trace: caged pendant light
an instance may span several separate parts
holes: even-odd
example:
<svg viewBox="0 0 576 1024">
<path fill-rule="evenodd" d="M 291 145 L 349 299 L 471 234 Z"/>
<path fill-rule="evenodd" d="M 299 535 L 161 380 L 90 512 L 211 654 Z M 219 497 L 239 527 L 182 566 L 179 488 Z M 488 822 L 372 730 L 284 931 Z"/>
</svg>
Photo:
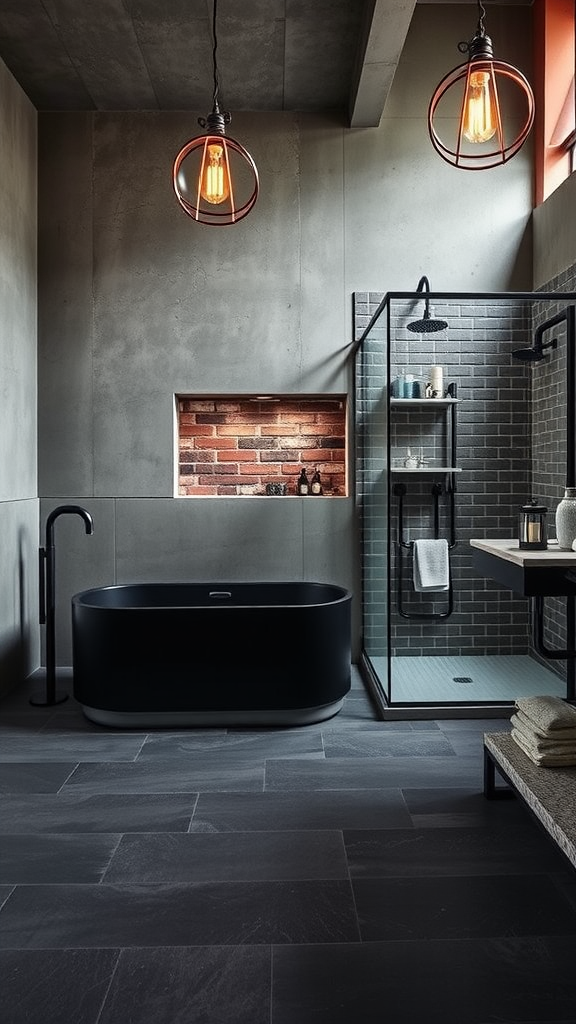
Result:
<svg viewBox="0 0 576 1024">
<path fill-rule="evenodd" d="M 206 119 L 199 117 L 198 122 L 205 131 L 203 135 L 194 138 L 185 144 L 176 157 L 173 167 L 173 187 L 182 209 L 197 222 L 210 225 L 228 225 L 236 223 L 247 215 L 253 207 L 258 196 L 259 186 L 258 172 L 252 156 L 235 140 L 226 136 L 225 131 L 231 120 L 231 113 L 221 111 L 219 104 L 219 79 L 217 63 L 217 36 L 216 32 L 217 0 L 213 0 L 212 36 L 213 40 L 213 109 Z"/>
<path fill-rule="evenodd" d="M 486 13 L 483 3 L 477 0 L 479 19 L 475 35 L 471 41 L 458 44 L 459 52 L 468 53 L 468 61 L 449 72 L 438 85 L 430 102 L 428 114 L 428 127 L 432 144 L 441 157 L 453 166 L 475 170 L 490 168 L 507 162 L 518 152 L 526 140 L 534 123 L 534 97 L 530 84 L 523 74 L 511 64 L 494 59 L 492 42 L 485 30 L 484 21 Z M 441 120 L 444 126 L 457 124 L 455 141 L 443 142 L 436 124 Z M 454 102 L 459 95 L 459 119 L 456 123 Z M 506 125 L 502 119 L 503 110 L 506 115 Z M 513 123 L 519 129 L 514 135 Z"/>
</svg>

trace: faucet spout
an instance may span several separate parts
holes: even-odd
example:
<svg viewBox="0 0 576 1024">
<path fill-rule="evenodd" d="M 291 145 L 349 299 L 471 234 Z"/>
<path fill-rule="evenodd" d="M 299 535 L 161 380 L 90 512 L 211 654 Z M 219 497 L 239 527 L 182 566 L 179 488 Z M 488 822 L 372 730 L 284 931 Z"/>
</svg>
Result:
<svg viewBox="0 0 576 1024">
<path fill-rule="evenodd" d="M 81 506 L 72 504 L 68 505 L 61 505 L 54 509 L 48 516 L 46 522 L 46 549 L 54 548 L 54 525 L 58 517 L 64 514 L 74 514 L 78 515 L 83 519 L 85 526 L 86 534 L 90 535 L 94 533 L 93 526 L 93 520 L 91 514 Z"/>
</svg>

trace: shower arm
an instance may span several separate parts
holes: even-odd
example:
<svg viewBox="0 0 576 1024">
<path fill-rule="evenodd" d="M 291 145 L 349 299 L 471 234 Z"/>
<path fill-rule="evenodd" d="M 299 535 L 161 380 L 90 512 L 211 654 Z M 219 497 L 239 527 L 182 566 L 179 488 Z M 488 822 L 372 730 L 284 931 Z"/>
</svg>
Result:
<svg viewBox="0 0 576 1024">
<path fill-rule="evenodd" d="M 545 347 L 543 343 L 543 336 L 548 330 L 565 322 L 566 326 L 567 351 L 566 360 L 566 407 L 567 433 L 566 456 L 566 487 L 576 488 L 576 306 L 570 305 L 561 312 L 548 319 L 536 329 L 534 349 L 539 352 Z"/>
<path fill-rule="evenodd" d="M 425 317 L 428 317 L 430 314 L 429 297 L 430 291 L 430 286 L 428 278 L 426 276 L 422 276 L 419 281 L 416 290 L 417 293 L 423 292 L 425 300 Z"/>
</svg>

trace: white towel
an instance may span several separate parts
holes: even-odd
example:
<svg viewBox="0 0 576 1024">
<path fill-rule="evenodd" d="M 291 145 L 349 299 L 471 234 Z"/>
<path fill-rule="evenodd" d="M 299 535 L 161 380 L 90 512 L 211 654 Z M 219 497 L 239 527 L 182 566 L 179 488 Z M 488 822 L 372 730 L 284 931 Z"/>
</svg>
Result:
<svg viewBox="0 0 576 1024">
<path fill-rule="evenodd" d="M 448 543 L 446 539 L 426 539 L 413 541 L 413 580 L 415 592 L 446 592 L 449 588 L 449 556 Z"/>
</svg>

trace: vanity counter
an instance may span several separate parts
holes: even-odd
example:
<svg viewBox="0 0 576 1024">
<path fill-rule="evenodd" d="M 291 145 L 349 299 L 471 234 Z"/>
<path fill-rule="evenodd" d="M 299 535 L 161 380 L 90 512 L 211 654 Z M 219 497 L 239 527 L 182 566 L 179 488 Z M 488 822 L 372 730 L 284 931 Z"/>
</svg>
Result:
<svg viewBox="0 0 576 1024">
<path fill-rule="evenodd" d="M 556 541 L 550 541 L 546 550 L 520 549 L 518 540 L 471 539 L 470 543 L 473 553 L 475 567 L 486 577 L 492 578 L 522 596 L 576 596 L 576 551 L 566 551 L 560 550 Z"/>
</svg>

